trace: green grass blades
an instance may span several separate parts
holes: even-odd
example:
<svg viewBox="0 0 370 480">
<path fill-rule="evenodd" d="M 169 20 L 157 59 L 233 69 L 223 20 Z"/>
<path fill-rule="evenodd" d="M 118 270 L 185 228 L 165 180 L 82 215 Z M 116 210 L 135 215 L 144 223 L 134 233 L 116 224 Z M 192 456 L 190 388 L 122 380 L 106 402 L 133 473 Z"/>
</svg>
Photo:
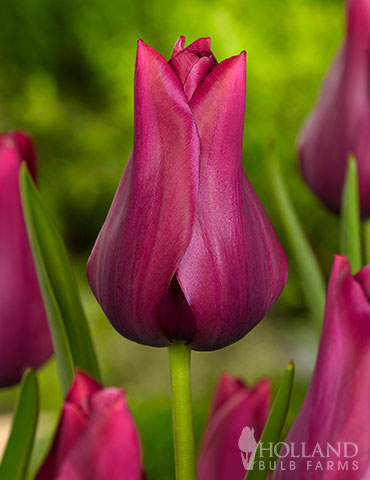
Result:
<svg viewBox="0 0 370 480">
<path fill-rule="evenodd" d="M 267 169 L 269 181 L 274 199 L 283 225 L 290 249 L 300 273 L 305 288 L 303 288 L 307 306 L 313 323 L 321 333 L 322 321 L 325 303 L 326 290 L 325 281 L 316 257 L 306 236 L 300 221 L 295 211 L 284 182 L 283 177 L 278 160 L 274 153 L 270 150 L 268 158 Z"/>
<path fill-rule="evenodd" d="M 359 200 L 358 180 L 356 160 L 351 154 L 348 161 L 346 176 L 342 195 L 341 218 L 341 252 L 349 261 L 351 265 L 353 274 L 359 271 L 362 265 L 362 251 L 361 224 Z"/>
<path fill-rule="evenodd" d="M 99 381 L 101 380 L 99 368 L 86 317 L 84 312 L 74 276 L 68 260 L 66 250 L 26 167 L 23 164 L 20 174 L 20 186 L 24 213 L 29 237 L 49 321 L 63 392 L 67 390 L 73 378 L 73 367 L 77 367 L 89 374 Z"/>
<path fill-rule="evenodd" d="M 269 472 L 269 463 L 275 461 L 275 455 L 269 456 L 268 451 L 264 450 L 261 455 L 260 449 L 261 443 L 264 447 L 272 444 L 273 448 L 279 441 L 289 409 L 294 377 L 295 364 L 291 361 L 288 365 L 287 369 L 283 377 L 278 391 L 275 398 L 268 418 L 259 443 L 254 454 L 254 457 L 251 461 L 251 465 L 254 465 L 254 469 L 248 469 L 245 480 L 265 480 Z"/>
<path fill-rule="evenodd" d="M 38 386 L 36 376 L 32 370 L 28 370 L 23 377 L 18 396 L 11 430 L 7 444 L 0 467 L 0 476 L 1 480 L 24 480 L 26 476 L 33 445 L 37 423 L 39 410 L 39 401 Z"/>
</svg>

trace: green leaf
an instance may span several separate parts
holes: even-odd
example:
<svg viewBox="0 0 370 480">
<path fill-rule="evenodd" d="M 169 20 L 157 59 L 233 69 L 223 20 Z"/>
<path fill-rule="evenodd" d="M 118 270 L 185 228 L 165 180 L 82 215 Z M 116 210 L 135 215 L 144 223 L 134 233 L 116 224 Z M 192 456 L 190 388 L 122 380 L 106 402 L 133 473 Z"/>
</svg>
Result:
<svg viewBox="0 0 370 480">
<path fill-rule="evenodd" d="M 303 290 L 306 298 L 306 302 L 313 322 L 321 333 L 323 313 L 324 311 L 326 292 L 326 287 L 324 278 L 316 257 L 310 244 L 305 234 L 302 226 L 289 197 L 287 189 L 284 183 L 278 159 L 270 152 L 267 171 L 271 188 L 276 205 L 280 215 L 292 255 L 299 270 L 304 286 Z"/>
<path fill-rule="evenodd" d="M 39 194 L 27 169 L 23 163 L 21 168 L 20 177 L 20 186 L 24 215 L 29 238 L 43 298 L 46 310 L 55 353 L 60 382 L 63 395 L 65 395 L 73 379 L 74 374 L 73 361 L 67 335 L 62 316 L 52 283 L 49 272 L 51 258 L 53 254 L 57 260 L 57 252 L 52 253 L 53 247 L 53 239 L 50 233 L 48 219 L 45 219 L 44 211 Z"/>
<path fill-rule="evenodd" d="M 272 455 L 270 457 L 268 450 L 260 451 L 260 445 L 276 445 L 279 441 L 288 412 L 291 397 L 295 368 L 292 360 L 288 365 L 287 369 L 283 377 L 274 401 L 268 418 L 260 440 L 255 451 L 253 459 L 251 461 L 251 466 L 254 462 L 259 463 L 257 467 L 248 470 L 246 475 L 245 480 L 265 480 L 269 472 L 269 464 L 274 462 L 276 456 Z M 264 462 L 264 468 L 255 468 L 260 466 L 259 462 Z"/>
<path fill-rule="evenodd" d="M 74 365 L 100 381 L 101 379 L 97 360 L 89 329 L 73 273 L 69 263 L 65 247 L 49 215 L 41 197 L 26 167 L 22 166 L 20 176 L 20 185 L 25 219 L 41 288 L 49 320 L 63 392 L 67 389 L 73 378 Z"/>
<path fill-rule="evenodd" d="M 0 476 L 1 480 L 23 480 L 26 475 L 32 450 L 38 418 L 39 408 L 39 403 L 38 386 L 36 376 L 32 370 L 28 370 L 23 377 L 18 396 L 11 430 L 7 444 L 0 467 Z"/>
<path fill-rule="evenodd" d="M 342 195 L 341 218 L 341 253 L 347 257 L 351 265 L 354 274 L 362 267 L 362 250 L 361 227 L 361 221 L 359 199 L 358 181 L 356 159 L 350 154 L 348 161 L 346 176 Z"/>
</svg>

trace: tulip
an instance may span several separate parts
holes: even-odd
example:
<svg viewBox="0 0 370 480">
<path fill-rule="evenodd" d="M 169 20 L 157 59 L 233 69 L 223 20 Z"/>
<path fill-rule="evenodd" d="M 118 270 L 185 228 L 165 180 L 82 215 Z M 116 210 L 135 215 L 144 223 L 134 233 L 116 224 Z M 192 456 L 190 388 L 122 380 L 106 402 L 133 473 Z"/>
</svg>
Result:
<svg viewBox="0 0 370 480">
<path fill-rule="evenodd" d="M 140 442 L 138 434 L 133 418 L 127 405 L 125 394 L 123 390 L 115 388 L 104 388 L 94 380 L 80 371 L 76 371 L 75 379 L 66 397 L 57 431 L 51 448 L 44 462 L 36 476 L 35 480 L 144 480 L 141 464 Z"/>
<path fill-rule="evenodd" d="M 240 380 L 225 374 L 220 377 L 213 400 L 207 426 L 203 438 L 198 458 L 198 480 L 244 480 L 247 464 L 254 451 L 261 436 L 269 411 L 271 399 L 271 386 L 269 381 L 265 380 L 260 381 L 254 388 L 249 388 Z"/>
<path fill-rule="evenodd" d="M 327 480 L 336 479 L 365 480 L 370 478 L 370 452 L 369 448 L 370 428 L 370 266 L 363 267 L 357 275 L 352 276 L 349 262 L 345 257 L 336 255 L 332 271 L 328 289 L 322 336 L 314 374 L 308 393 L 300 412 L 285 441 L 295 449 L 294 458 L 290 447 L 290 455 L 278 462 L 274 480 L 287 479 L 291 480 L 311 478 Z M 295 465 L 294 471 L 287 472 L 281 469 L 282 465 L 288 465 L 291 459 Z M 302 443 L 307 456 L 317 451 L 313 458 L 302 458 Z M 348 464 L 346 471 L 340 468 L 339 461 L 343 465 Z M 319 447 L 327 457 L 321 456 Z M 335 448 L 336 453 L 329 448 Z"/>
<path fill-rule="evenodd" d="M 370 215 L 370 108 L 369 91 L 370 87 L 369 72 L 370 24 L 370 0 L 347 0 L 347 34 L 344 44 L 337 55 L 323 85 L 321 95 L 314 110 L 309 117 L 301 133 L 298 141 L 300 164 L 303 176 L 311 189 L 328 208 L 338 213 L 341 206 L 341 196 L 349 153 L 355 155 L 358 170 L 361 211 L 363 217 Z"/>
<path fill-rule="evenodd" d="M 0 293 L 0 386 L 5 387 L 18 382 L 28 367 L 38 368 L 52 355 L 52 345 L 45 311 L 34 264 L 23 215 L 19 185 L 19 174 L 21 163 L 25 162 L 32 176 L 36 181 L 37 171 L 37 164 L 36 155 L 30 139 L 22 131 L 8 134 L 0 135 Z"/>
<path fill-rule="evenodd" d="M 89 259 L 87 271 L 91 288 L 111 323 L 123 336 L 140 343 L 160 347 L 169 345 L 174 341 L 182 341 L 194 350 L 211 350 L 223 347 L 240 339 L 260 321 L 277 299 L 287 281 L 287 261 L 280 243 L 266 214 L 241 166 L 242 143 L 245 102 L 246 52 L 218 63 L 210 49 L 210 38 L 200 38 L 184 49 L 185 37 L 179 37 L 169 62 L 142 41 L 138 42 L 135 78 L 134 146 L 107 217 Z"/>
</svg>

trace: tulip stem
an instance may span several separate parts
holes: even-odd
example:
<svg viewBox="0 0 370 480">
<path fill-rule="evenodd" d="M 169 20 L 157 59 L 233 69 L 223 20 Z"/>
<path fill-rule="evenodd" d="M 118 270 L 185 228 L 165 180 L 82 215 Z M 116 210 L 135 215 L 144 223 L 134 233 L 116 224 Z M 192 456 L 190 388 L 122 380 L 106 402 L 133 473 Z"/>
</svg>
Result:
<svg viewBox="0 0 370 480">
<path fill-rule="evenodd" d="M 184 343 L 177 342 L 172 344 L 169 348 L 169 358 L 172 392 L 173 427 L 175 459 L 176 480 L 196 480 L 196 459 L 193 420 L 191 395 L 190 376 L 190 362 L 191 350 L 186 347 Z"/>
<path fill-rule="evenodd" d="M 370 264 L 370 219 L 363 221 L 363 233 L 364 253 L 364 264 L 366 265 Z"/>
</svg>

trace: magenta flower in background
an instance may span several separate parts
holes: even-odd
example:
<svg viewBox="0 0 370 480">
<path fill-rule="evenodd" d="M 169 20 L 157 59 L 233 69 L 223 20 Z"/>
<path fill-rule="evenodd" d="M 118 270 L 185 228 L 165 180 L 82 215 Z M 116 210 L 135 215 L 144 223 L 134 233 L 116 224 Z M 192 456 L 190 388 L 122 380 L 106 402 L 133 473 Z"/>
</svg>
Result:
<svg viewBox="0 0 370 480">
<path fill-rule="evenodd" d="M 336 449 L 341 448 L 339 457 L 331 451 L 329 458 L 323 458 L 317 453 L 313 459 L 289 457 L 282 459 L 286 466 L 293 459 L 296 469 L 287 473 L 278 467 L 273 480 L 299 480 L 309 478 L 328 480 L 334 479 L 365 480 L 370 478 L 370 451 L 369 447 L 370 429 L 370 266 L 366 266 L 356 275 L 352 277 L 349 263 L 345 257 L 336 255 L 328 289 L 323 330 L 316 366 L 309 390 L 300 412 L 285 442 L 289 443 L 294 442 L 297 454 L 302 441 L 306 444 L 305 450 L 307 454 L 314 451 L 316 444 L 326 453 L 328 443 Z M 339 460 L 343 464 L 347 459 L 348 465 L 347 472 L 337 466 Z M 344 456 L 344 442 L 352 444 L 347 447 L 349 457 Z M 308 471 L 307 460 L 313 460 Z M 316 468 L 317 462 L 321 462 L 323 468 Z M 332 470 L 329 462 L 334 462 Z"/>
<path fill-rule="evenodd" d="M 21 163 L 25 162 L 35 182 L 37 175 L 37 161 L 35 151 L 30 139 L 27 135 L 21 132 L 0 135 L 0 290 L 0 386 L 5 387 L 18 382 L 28 367 L 38 368 L 52 355 L 52 344 L 46 315 L 36 273 L 23 215 L 19 185 L 19 172 Z"/>
<path fill-rule="evenodd" d="M 210 38 L 201 38 L 184 49 L 185 37 L 179 37 L 169 62 L 141 40 L 138 44 L 135 79 L 134 147 L 109 212 L 88 262 L 88 279 L 95 295 L 111 323 L 122 335 L 137 342 L 154 346 L 166 346 L 175 340 L 183 340 L 194 350 L 210 350 L 223 347 L 240 339 L 260 321 L 277 299 L 287 281 L 287 262 L 283 249 L 263 208 L 243 170 L 241 162 L 246 80 L 246 52 L 218 63 L 210 49 Z"/>
<path fill-rule="evenodd" d="M 213 399 L 207 426 L 204 433 L 198 458 L 198 480 L 244 480 L 247 464 L 253 454 L 262 433 L 269 412 L 271 400 L 271 383 L 267 380 L 262 380 L 253 388 L 249 388 L 240 380 L 225 374 L 220 377 Z"/>
<path fill-rule="evenodd" d="M 141 464 L 141 453 L 139 436 L 131 413 L 127 405 L 125 394 L 123 390 L 115 388 L 104 388 L 91 378 L 80 371 L 76 371 L 75 380 L 66 398 L 58 428 L 52 445 L 47 457 L 36 476 L 37 480 L 143 480 L 144 476 Z"/>
<path fill-rule="evenodd" d="M 370 216 L 370 103 L 369 92 L 370 88 L 369 65 L 370 31 L 370 0 L 347 0 L 347 34 L 344 44 L 337 55 L 325 81 L 317 104 L 308 119 L 299 137 L 298 143 L 300 163 L 303 176 L 310 187 L 326 206 L 335 212 L 340 212 L 341 196 L 348 156 L 353 153 L 357 161 L 359 180 L 361 210 L 362 216 Z"/>
</svg>

